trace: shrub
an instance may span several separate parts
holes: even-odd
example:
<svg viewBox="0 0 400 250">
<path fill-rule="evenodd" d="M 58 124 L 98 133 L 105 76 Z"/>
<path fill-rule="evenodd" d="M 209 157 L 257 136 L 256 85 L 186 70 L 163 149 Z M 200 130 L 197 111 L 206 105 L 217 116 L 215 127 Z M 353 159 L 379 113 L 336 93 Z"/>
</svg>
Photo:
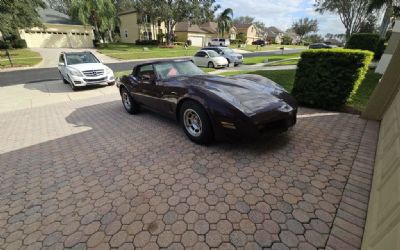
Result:
<svg viewBox="0 0 400 250">
<path fill-rule="evenodd" d="M 291 45 L 293 41 L 293 40 L 290 36 L 286 35 L 285 34 L 282 38 L 282 43 L 280 44 L 285 45 Z"/>
<path fill-rule="evenodd" d="M 12 47 L 16 49 L 18 49 L 27 48 L 27 44 L 25 40 L 23 39 L 15 39 L 17 40 L 13 40 L 12 43 Z"/>
<path fill-rule="evenodd" d="M 240 41 L 235 39 L 236 40 L 230 40 L 230 44 L 233 45 L 237 45 L 241 42 Z"/>
<path fill-rule="evenodd" d="M 159 41 L 157 40 L 136 40 L 135 44 L 138 45 L 159 45 Z"/>
<path fill-rule="evenodd" d="M 192 41 L 191 40 L 187 40 L 186 42 L 187 46 L 192 46 Z"/>
<path fill-rule="evenodd" d="M 373 53 L 368 51 L 341 49 L 325 49 L 321 50 L 309 50 L 302 53 L 296 74 L 294 86 L 292 93 L 299 103 L 307 106 L 331 110 L 338 110 L 354 95 L 366 74 L 373 57 Z"/>
<path fill-rule="evenodd" d="M 358 33 L 352 35 L 346 45 L 346 48 L 353 49 L 367 50 L 371 51 L 375 53 L 375 59 L 380 59 L 380 58 L 384 52 L 385 46 L 384 47 L 385 40 L 380 38 L 381 37 L 377 34 L 369 33 Z"/>
<path fill-rule="evenodd" d="M 10 46 L 9 42 L 1 40 L 0 41 L 0 49 L 9 49 L 10 47 Z"/>
<path fill-rule="evenodd" d="M 93 39 L 93 44 L 95 48 L 99 48 L 101 43 L 100 44 L 100 40 L 96 39 L 94 41 Z"/>
</svg>

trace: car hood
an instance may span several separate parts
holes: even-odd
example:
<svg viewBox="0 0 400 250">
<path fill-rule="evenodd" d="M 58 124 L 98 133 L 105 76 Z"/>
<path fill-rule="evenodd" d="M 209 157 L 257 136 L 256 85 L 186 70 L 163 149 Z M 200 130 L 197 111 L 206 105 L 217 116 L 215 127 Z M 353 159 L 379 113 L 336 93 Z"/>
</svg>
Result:
<svg viewBox="0 0 400 250">
<path fill-rule="evenodd" d="M 285 107 L 287 108 L 288 103 L 285 99 L 285 96 L 289 96 L 286 91 L 282 89 L 279 85 L 277 85 L 272 82 L 258 82 L 241 78 L 206 75 L 192 77 L 191 81 L 191 85 L 201 88 L 218 96 L 234 106 L 246 114 L 251 116 L 263 111 L 278 109 Z"/>
<path fill-rule="evenodd" d="M 98 70 L 102 69 L 105 70 L 106 68 L 106 66 L 100 63 L 86 63 L 84 64 L 80 64 L 68 65 L 69 68 L 72 68 L 81 71 L 94 70 Z"/>
</svg>

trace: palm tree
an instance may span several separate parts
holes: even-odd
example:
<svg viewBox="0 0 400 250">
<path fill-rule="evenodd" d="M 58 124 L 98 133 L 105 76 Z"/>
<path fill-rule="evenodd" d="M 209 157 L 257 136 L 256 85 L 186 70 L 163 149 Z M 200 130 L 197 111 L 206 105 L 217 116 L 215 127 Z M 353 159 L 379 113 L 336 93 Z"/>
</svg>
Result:
<svg viewBox="0 0 400 250">
<path fill-rule="evenodd" d="M 370 0 L 369 6 L 368 8 L 369 12 L 376 10 L 382 9 L 384 7 L 386 8 L 383 20 L 382 21 L 380 29 L 380 34 L 381 38 L 385 38 L 387 30 L 390 24 L 392 16 L 393 16 L 394 12 L 394 8 L 399 5 L 400 1 L 398 0 Z"/>
<path fill-rule="evenodd" d="M 96 39 L 98 39 L 101 35 L 101 33 L 107 32 L 111 41 L 112 41 L 112 36 L 111 34 L 115 27 L 117 20 L 116 8 L 112 0 L 72 0 L 71 3 L 70 14 L 73 18 L 78 20 L 86 25 L 90 25 L 94 26 Z"/>
<path fill-rule="evenodd" d="M 229 32 L 233 25 L 233 11 L 231 8 L 227 8 L 219 15 L 217 19 L 218 27 L 219 34 L 220 34 L 222 38 L 225 36 L 225 33 L 229 33 Z"/>
</svg>

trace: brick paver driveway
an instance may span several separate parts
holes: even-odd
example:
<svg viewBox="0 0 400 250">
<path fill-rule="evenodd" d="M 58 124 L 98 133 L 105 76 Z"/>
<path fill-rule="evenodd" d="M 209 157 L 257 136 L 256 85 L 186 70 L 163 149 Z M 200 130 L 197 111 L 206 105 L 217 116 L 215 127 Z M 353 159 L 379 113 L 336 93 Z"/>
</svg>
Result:
<svg viewBox="0 0 400 250">
<path fill-rule="evenodd" d="M 325 248 L 344 192 L 367 122 L 353 115 L 344 114 L 320 113 L 314 110 L 301 109 L 299 123 L 291 132 L 251 144 L 237 143 L 219 143 L 206 148 L 189 142 L 177 124 L 149 112 L 144 112 L 137 116 L 130 116 L 124 111 L 117 95 L 108 96 L 0 114 L 0 248 L 18 249 L 22 248 L 35 249 L 87 248 L 104 249 L 121 247 L 125 249 L 136 248 L 205 249 L 209 248 L 232 249 L 238 248 L 257 249 L 262 247 L 276 249 L 298 248 L 303 249 Z M 356 234 L 356 228 L 343 228 Z"/>
</svg>

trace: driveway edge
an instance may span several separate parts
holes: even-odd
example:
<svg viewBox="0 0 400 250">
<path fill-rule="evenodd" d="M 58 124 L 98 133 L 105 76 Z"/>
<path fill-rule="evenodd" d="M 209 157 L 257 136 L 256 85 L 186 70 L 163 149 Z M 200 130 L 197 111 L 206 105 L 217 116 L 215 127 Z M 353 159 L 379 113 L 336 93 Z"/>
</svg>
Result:
<svg viewBox="0 0 400 250">
<path fill-rule="evenodd" d="M 350 175 L 344 190 L 342 198 L 337 211 L 326 247 L 326 249 L 360 249 L 366 221 L 370 192 L 372 183 L 375 158 L 379 134 L 379 122 L 373 121 L 367 121 L 356 157 L 351 170 Z"/>
</svg>

